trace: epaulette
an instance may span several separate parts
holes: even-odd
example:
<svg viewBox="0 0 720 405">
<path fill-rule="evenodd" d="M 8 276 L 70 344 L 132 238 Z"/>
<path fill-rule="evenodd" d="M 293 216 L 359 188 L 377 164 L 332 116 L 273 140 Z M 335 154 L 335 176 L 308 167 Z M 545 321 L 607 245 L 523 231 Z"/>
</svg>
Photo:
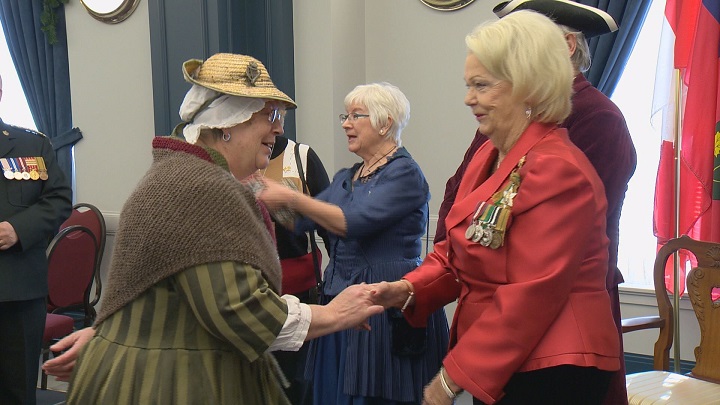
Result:
<svg viewBox="0 0 720 405">
<path fill-rule="evenodd" d="M 45 137 L 47 137 L 44 133 L 31 129 L 14 125 L 10 124 L 4 123 L 5 127 L 7 127 L 23 132 L 34 135 Z"/>
</svg>

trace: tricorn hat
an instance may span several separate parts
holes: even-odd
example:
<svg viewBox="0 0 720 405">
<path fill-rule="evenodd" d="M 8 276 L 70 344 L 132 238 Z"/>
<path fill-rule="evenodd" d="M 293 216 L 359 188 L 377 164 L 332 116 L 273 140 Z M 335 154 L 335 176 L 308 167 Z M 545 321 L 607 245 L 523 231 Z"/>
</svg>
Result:
<svg viewBox="0 0 720 405">
<path fill-rule="evenodd" d="M 243 97 L 277 100 L 285 103 L 288 109 L 293 109 L 297 107 L 296 103 L 288 96 L 276 88 L 271 79 L 265 66 L 258 60 L 250 56 L 226 53 L 218 53 L 205 60 L 192 59 L 183 63 L 183 74 L 186 81 L 224 94 Z"/>
<path fill-rule="evenodd" d="M 613 17 L 604 11 L 596 8 L 568 0 L 513 0 L 511 1 L 503 1 L 494 7 L 493 11 L 497 16 L 501 18 L 510 13 L 519 10 L 533 10 L 543 14 L 555 21 L 557 24 L 564 25 L 577 30 L 581 32 L 588 38 L 612 32 L 618 30 L 618 26 Z"/>
</svg>

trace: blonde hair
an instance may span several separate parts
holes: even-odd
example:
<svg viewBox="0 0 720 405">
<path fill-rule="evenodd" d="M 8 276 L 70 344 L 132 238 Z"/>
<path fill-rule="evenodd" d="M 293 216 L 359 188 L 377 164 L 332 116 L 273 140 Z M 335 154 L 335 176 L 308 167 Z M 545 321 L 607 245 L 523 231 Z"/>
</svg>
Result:
<svg viewBox="0 0 720 405">
<path fill-rule="evenodd" d="M 393 138 L 398 147 L 401 146 L 401 135 L 402 131 L 409 121 L 410 113 L 410 104 L 407 98 L 398 87 L 386 82 L 357 85 L 345 98 L 344 103 L 346 108 L 355 103 L 365 106 L 368 110 L 370 117 L 371 125 L 376 129 L 388 126 L 388 117 L 392 118 L 392 123 L 388 128 L 385 138 L 388 139 Z"/>
<path fill-rule="evenodd" d="M 491 74 L 497 78 L 511 83 L 513 97 L 524 102 L 532 111 L 531 119 L 541 122 L 560 123 L 570 114 L 571 106 L 572 85 L 574 77 L 567 44 L 562 31 L 552 20 L 542 14 L 528 10 L 520 10 L 497 20 L 479 25 L 465 39 L 468 49 Z"/>
</svg>

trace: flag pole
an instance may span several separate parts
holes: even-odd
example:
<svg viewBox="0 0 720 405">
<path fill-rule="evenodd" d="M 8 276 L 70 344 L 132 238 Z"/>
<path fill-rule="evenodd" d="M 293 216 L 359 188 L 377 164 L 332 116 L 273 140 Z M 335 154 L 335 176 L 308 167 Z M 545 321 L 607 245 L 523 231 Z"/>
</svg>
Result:
<svg viewBox="0 0 720 405">
<path fill-rule="evenodd" d="M 682 128 L 682 77 L 680 69 L 675 69 L 675 100 L 674 123 L 674 174 L 673 189 L 675 206 L 673 222 L 674 226 L 674 238 L 680 237 L 680 226 L 679 222 L 680 214 L 680 166 L 681 150 Z M 674 279 L 673 298 L 673 339 L 674 371 L 680 373 L 680 340 L 679 313 L 680 303 L 680 281 L 679 277 L 680 271 L 680 259 L 678 251 L 673 252 L 673 275 Z"/>
</svg>

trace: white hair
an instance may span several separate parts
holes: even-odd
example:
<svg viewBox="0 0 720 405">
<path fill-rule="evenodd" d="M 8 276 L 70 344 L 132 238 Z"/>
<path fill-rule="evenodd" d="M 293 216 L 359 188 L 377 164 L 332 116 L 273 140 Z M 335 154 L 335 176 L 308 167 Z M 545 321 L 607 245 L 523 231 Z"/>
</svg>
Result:
<svg viewBox="0 0 720 405">
<path fill-rule="evenodd" d="M 368 110 L 370 117 L 371 125 L 376 129 L 387 127 L 386 139 L 392 138 L 398 146 L 401 146 L 401 135 L 402 131 L 409 121 L 410 113 L 410 104 L 407 98 L 398 87 L 386 82 L 357 85 L 345 98 L 344 102 L 346 108 L 355 103 L 365 106 Z M 388 118 L 392 118 L 392 124 L 388 126 Z"/>
</svg>

